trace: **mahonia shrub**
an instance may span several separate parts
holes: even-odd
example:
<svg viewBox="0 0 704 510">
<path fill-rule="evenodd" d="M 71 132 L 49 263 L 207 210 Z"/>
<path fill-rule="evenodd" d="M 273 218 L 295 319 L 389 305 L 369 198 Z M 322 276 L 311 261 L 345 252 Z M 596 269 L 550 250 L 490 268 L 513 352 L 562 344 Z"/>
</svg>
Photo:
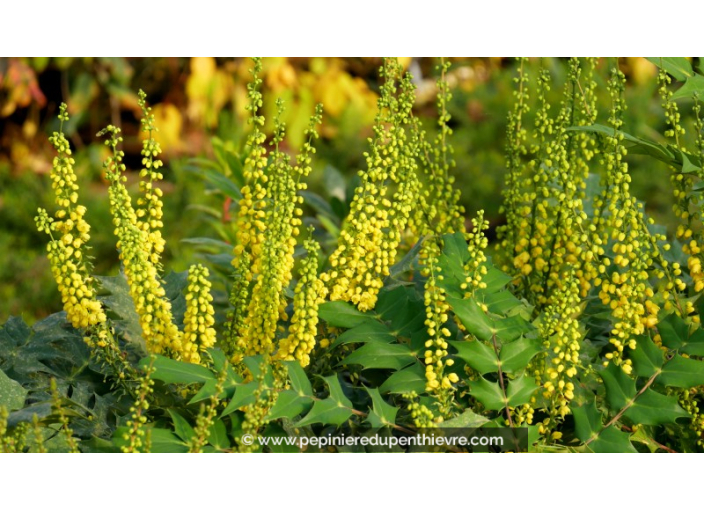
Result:
<svg viewBox="0 0 704 510">
<path fill-rule="evenodd" d="M 235 219 L 223 238 L 188 240 L 219 251 L 182 273 L 164 271 L 163 170 L 154 115 L 140 91 L 142 152 L 137 197 L 128 192 L 122 130 L 112 124 L 100 132 L 110 153 L 103 166 L 121 270 L 117 276 L 92 275 L 90 236 L 69 142 L 63 132 L 68 107 L 61 105 L 59 130 L 49 138 L 56 152 L 50 176 L 56 199 L 53 214 L 40 207 L 36 219 L 37 229 L 48 236 L 47 253 L 64 309 L 31 327 L 11 317 L 0 330 L 0 448 L 4 451 L 242 452 L 299 450 L 281 442 L 262 447 L 257 438 L 306 437 L 334 432 L 349 435 L 508 429 L 528 439 L 517 451 L 701 451 L 703 446 L 704 332 L 701 328 L 702 292 L 704 121 L 701 116 L 702 78 L 685 58 L 653 59 L 665 119 L 664 144 L 627 133 L 624 77 L 616 61 L 573 57 L 559 76 L 543 64 L 532 76 L 528 59 L 517 59 L 514 104 L 508 107 L 503 220 L 492 245 L 484 210 L 467 216 L 456 185 L 447 62 L 437 67 L 437 124 L 431 132 L 414 113 L 415 80 L 396 59 L 384 59 L 376 115 L 361 168 L 345 202 L 336 196 L 328 200 L 308 190 L 324 109 L 316 105 L 297 151 L 286 144 L 285 103 L 276 99 L 272 135 L 266 136 L 260 59 L 254 58 L 247 93 L 249 132 L 244 146 L 227 154 L 237 164 L 221 173 L 209 166 L 198 170 L 223 196 Z M 654 221 L 632 189 L 629 154 L 644 154 L 669 174 L 675 225 L 670 233 Z M 219 300 L 213 289 L 224 277 L 230 299 Z M 551 100 L 553 88 L 562 91 L 558 104 Z M 336 446 L 336 451 L 358 451 L 361 447 Z M 673 80 L 685 83 L 674 91 Z"/>
</svg>

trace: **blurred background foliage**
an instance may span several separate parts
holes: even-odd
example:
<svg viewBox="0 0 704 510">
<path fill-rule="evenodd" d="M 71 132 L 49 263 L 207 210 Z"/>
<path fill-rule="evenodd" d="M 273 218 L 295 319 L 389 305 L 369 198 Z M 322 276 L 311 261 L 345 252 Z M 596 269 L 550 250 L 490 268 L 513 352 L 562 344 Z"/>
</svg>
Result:
<svg viewBox="0 0 704 510">
<path fill-rule="evenodd" d="M 96 274 L 115 274 L 118 264 L 107 201 L 107 186 L 102 176 L 102 162 L 108 153 L 94 135 L 109 122 L 123 128 L 127 168 L 138 169 L 140 158 L 138 90 L 143 88 L 153 106 L 165 160 L 165 208 L 166 266 L 182 272 L 198 254 L 196 244 L 182 239 L 211 237 L 226 240 L 232 235 L 229 228 L 231 199 L 217 179 L 222 173 L 237 182 L 240 168 L 239 154 L 247 131 L 245 105 L 250 63 L 248 59 L 180 58 L 133 59 L 119 58 L 0 58 L 0 324 L 11 314 L 23 316 L 29 323 L 60 308 L 60 302 L 45 255 L 45 240 L 35 229 L 33 220 L 38 206 L 51 207 L 53 200 L 48 176 L 53 156 L 47 137 L 56 128 L 59 103 L 67 102 L 71 119 L 64 131 L 75 148 L 76 169 L 81 181 L 81 200 L 88 208 Z M 381 58 L 268 58 L 264 60 L 264 108 L 270 133 L 276 97 L 285 99 L 288 147 L 298 148 L 307 120 L 317 102 L 324 103 L 324 122 L 310 183 L 311 190 L 343 208 L 356 172 L 364 163 L 363 154 L 375 114 Z M 506 117 L 513 100 L 515 65 L 512 59 L 455 58 L 448 78 L 453 94 L 451 105 L 457 180 L 468 213 L 484 208 L 493 228 L 503 221 L 498 212 L 504 176 L 504 136 Z M 664 118 L 656 91 L 655 66 L 642 58 L 619 59 L 619 64 L 628 77 L 626 131 L 661 142 Z M 632 164 L 636 194 L 648 204 L 649 212 L 661 220 L 668 212 L 671 200 L 664 167 L 634 156 Z M 436 59 L 404 58 L 402 62 L 414 75 L 418 88 L 416 113 L 431 132 L 435 125 Z M 560 59 L 530 60 L 532 77 L 542 64 L 554 74 L 552 105 L 558 104 L 566 68 Z M 600 61 L 601 77 L 617 61 Z M 226 269 L 227 263 L 211 256 L 211 262 Z M 335 225 L 326 225 L 332 242 Z M 131 177 L 136 189 L 136 171 Z"/>
</svg>

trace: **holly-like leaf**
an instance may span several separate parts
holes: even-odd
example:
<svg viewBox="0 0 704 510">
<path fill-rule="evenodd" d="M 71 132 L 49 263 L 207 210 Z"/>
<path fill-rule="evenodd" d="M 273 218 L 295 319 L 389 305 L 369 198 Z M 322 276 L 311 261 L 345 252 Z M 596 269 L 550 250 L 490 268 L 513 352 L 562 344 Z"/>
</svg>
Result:
<svg viewBox="0 0 704 510">
<path fill-rule="evenodd" d="M 470 409 L 466 409 L 463 413 L 456 417 L 442 422 L 438 427 L 445 428 L 458 428 L 467 429 L 480 427 L 490 421 L 489 419 L 476 413 Z"/>
<path fill-rule="evenodd" d="M 539 387 L 536 383 L 534 378 L 528 375 L 524 375 L 519 378 L 510 381 L 506 390 L 509 406 L 515 407 L 529 403 L 532 396 Z"/>
<path fill-rule="evenodd" d="M 374 388 L 366 388 L 372 400 L 372 408 L 368 416 L 367 420 L 374 429 L 390 426 L 395 424 L 396 416 L 398 412 L 398 408 L 387 403 L 380 394 L 378 389 Z"/>
<path fill-rule="evenodd" d="M 300 396 L 298 392 L 294 390 L 284 390 L 278 394 L 276 401 L 269 413 L 267 419 L 271 421 L 281 418 L 285 418 L 292 419 L 310 409 L 313 404 L 313 397 L 305 396 Z"/>
<path fill-rule="evenodd" d="M 23 407 L 28 391 L 23 388 L 21 384 L 10 378 L 0 369 L 0 407 L 4 407 L 9 411 L 19 410 Z"/>
<path fill-rule="evenodd" d="M 587 446 L 588 450 L 597 453 L 637 453 L 630 440 L 630 435 L 612 426 L 610 426 L 602 431 L 594 441 L 590 442 Z"/>
<path fill-rule="evenodd" d="M 480 340 L 487 342 L 491 341 L 495 330 L 493 321 L 491 321 L 487 315 L 480 307 L 474 299 L 462 299 L 450 296 L 447 296 L 447 300 L 456 316 L 457 316 L 468 331 Z"/>
<path fill-rule="evenodd" d="M 495 352 L 493 348 L 489 347 L 479 340 L 471 341 L 453 341 L 449 342 L 457 351 L 457 356 L 462 359 L 472 368 L 482 375 L 489 373 L 493 373 L 498 371 L 498 360 Z"/>
<path fill-rule="evenodd" d="M 666 386 L 671 386 L 681 388 L 691 388 L 697 386 L 704 385 L 704 362 L 690 358 L 685 358 L 679 355 L 676 355 L 663 366 L 662 373 L 657 377 L 657 382 Z"/>
<path fill-rule="evenodd" d="M 134 302 L 129 293 L 130 289 L 123 271 L 116 276 L 112 277 L 108 276 L 95 276 L 100 284 L 102 295 L 98 297 L 108 309 L 117 316 L 113 319 L 116 329 L 124 339 L 133 344 L 137 345 L 143 353 L 147 352 L 146 346 L 143 336 L 143 332 L 139 320 L 139 316 L 135 310 Z"/>
<path fill-rule="evenodd" d="M 594 400 L 580 406 L 572 405 L 571 409 L 575 422 L 575 434 L 583 443 L 596 437 L 603 427 L 602 422 L 602 415 L 597 409 Z"/>
<path fill-rule="evenodd" d="M 694 76 L 694 72 L 691 63 L 684 57 L 647 57 L 645 58 L 659 68 L 663 69 L 679 81 L 684 81 L 688 78 Z"/>
<path fill-rule="evenodd" d="M 649 378 L 662 368 L 664 361 L 664 352 L 647 336 L 642 336 L 637 338 L 636 349 L 630 351 L 630 356 L 632 360 L 635 374 L 639 377 Z"/>
<path fill-rule="evenodd" d="M 331 326 L 347 328 L 352 328 L 366 321 L 372 320 L 372 316 L 359 310 L 351 304 L 343 301 L 332 301 L 323 303 L 319 307 L 319 317 L 325 321 Z"/>
<path fill-rule="evenodd" d="M 381 385 L 380 390 L 383 393 L 388 393 L 401 394 L 409 392 L 415 392 L 419 394 L 423 392 L 427 383 L 424 370 L 419 362 L 412 365 L 399 371 L 395 372 Z"/>
<path fill-rule="evenodd" d="M 288 375 L 291 382 L 291 387 L 301 396 L 307 395 L 308 396 L 312 396 L 313 392 L 311 384 L 303 369 L 300 365 L 298 361 L 287 361 L 283 363 L 286 365 L 288 371 Z"/>
<path fill-rule="evenodd" d="M 600 373 L 606 389 L 606 398 L 610 409 L 617 411 L 626 406 L 636 395 L 636 391 L 635 380 L 631 379 L 628 375 L 624 373 L 622 369 L 612 363 L 603 370 Z"/>
<path fill-rule="evenodd" d="M 339 426 L 346 422 L 352 415 L 352 404 L 344 394 L 336 375 L 332 375 L 324 378 L 330 390 L 330 396 L 323 400 L 316 400 L 311 410 L 295 425 L 298 427 L 319 423 Z"/>
<path fill-rule="evenodd" d="M 689 416 L 687 412 L 679 406 L 678 399 L 674 396 L 666 396 L 656 392 L 648 388 L 636 398 L 634 402 L 623 414 L 637 424 L 650 425 L 659 425 L 667 423 L 673 423 L 679 418 Z"/>
<path fill-rule="evenodd" d="M 336 338 L 332 345 L 333 347 L 350 343 L 364 343 L 371 342 L 390 343 L 395 341 L 396 339 L 391 333 L 388 326 L 378 321 L 366 321 L 346 331 Z"/>
<path fill-rule="evenodd" d="M 480 402 L 482 403 L 487 410 L 496 410 L 503 409 L 507 405 L 500 387 L 498 383 L 488 381 L 482 377 L 470 383 L 470 394 Z"/>
<path fill-rule="evenodd" d="M 227 434 L 227 428 L 221 419 L 215 419 L 209 430 L 208 443 L 219 450 L 224 450 L 230 448 L 231 444 Z"/>
<path fill-rule="evenodd" d="M 533 357 L 541 351 L 541 347 L 538 340 L 525 337 L 510 343 L 504 343 L 500 352 L 501 367 L 503 371 L 511 373 L 519 371 L 525 368 Z"/>
<path fill-rule="evenodd" d="M 657 328 L 662 340 L 663 345 L 671 349 L 679 349 L 689 337 L 689 327 L 680 317 L 673 313 L 664 318 L 658 323 Z"/>
<path fill-rule="evenodd" d="M 154 355 L 154 360 L 152 366 L 154 370 L 151 377 L 154 379 L 169 383 L 189 384 L 202 383 L 209 381 L 215 381 L 216 377 L 211 371 L 202 366 L 190 363 L 174 360 L 161 355 Z M 140 360 L 140 367 L 143 369 L 149 366 L 150 362 L 150 357 Z"/>
<path fill-rule="evenodd" d="M 353 352 L 341 363 L 346 365 L 355 364 L 361 365 L 364 369 L 383 368 L 398 370 L 403 368 L 414 362 L 415 358 L 409 346 L 402 344 L 368 343 Z"/>
<path fill-rule="evenodd" d="M 174 424 L 174 431 L 177 436 L 185 442 L 187 442 L 195 436 L 195 431 L 184 417 L 179 414 L 176 410 L 172 409 L 167 409 L 170 415 Z"/>
</svg>

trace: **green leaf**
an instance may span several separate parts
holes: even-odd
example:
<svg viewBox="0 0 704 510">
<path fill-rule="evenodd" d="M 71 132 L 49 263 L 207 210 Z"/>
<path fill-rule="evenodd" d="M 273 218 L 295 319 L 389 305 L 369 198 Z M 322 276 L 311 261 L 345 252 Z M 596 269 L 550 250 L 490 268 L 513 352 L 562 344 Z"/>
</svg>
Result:
<svg viewBox="0 0 704 510">
<path fill-rule="evenodd" d="M 457 356 L 464 360 L 468 365 L 482 375 L 489 373 L 493 373 L 498 371 L 498 360 L 496 354 L 493 349 L 487 346 L 482 342 L 478 340 L 472 341 L 452 341 L 448 343 L 457 349 Z"/>
<path fill-rule="evenodd" d="M 259 388 L 259 381 L 253 381 L 246 384 L 239 385 L 236 389 L 232 399 L 221 413 L 221 417 L 224 417 L 236 411 L 242 407 L 253 403 L 256 401 L 255 394 Z"/>
<path fill-rule="evenodd" d="M 347 328 L 352 328 L 362 323 L 370 320 L 373 316 L 360 311 L 350 303 L 339 301 L 323 302 L 319 307 L 319 317 L 326 321 L 331 326 Z"/>
<path fill-rule="evenodd" d="M 498 382 L 492 382 L 488 381 L 481 376 L 479 379 L 470 383 L 470 394 L 480 402 L 482 403 L 487 410 L 499 410 L 504 408 L 506 404 L 506 400 L 505 400 Z"/>
<path fill-rule="evenodd" d="M 190 363 L 174 360 L 161 355 L 154 355 L 155 359 L 152 366 L 154 370 L 152 374 L 152 378 L 168 383 L 189 384 L 202 383 L 216 380 L 215 375 L 209 370 L 202 366 Z M 150 365 L 150 356 L 140 361 L 139 365 L 143 370 Z"/>
<path fill-rule="evenodd" d="M 10 378 L 0 369 L 0 407 L 5 407 L 9 411 L 19 410 L 23 408 L 28 392 L 21 384 Z"/>
<path fill-rule="evenodd" d="M 412 270 L 417 257 L 422 247 L 423 242 L 425 238 L 421 237 L 410 250 L 406 253 L 402 259 L 390 268 L 388 278 L 393 279 L 397 279 L 397 277 Z"/>
<path fill-rule="evenodd" d="M 506 391 L 509 405 L 512 407 L 517 407 L 529 403 L 532 396 L 539 387 L 532 376 L 524 375 L 519 378 L 509 381 L 507 390 Z"/>
<path fill-rule="evenodd" d="M 420 395 L 425 390 L 426 382 L 425 373 L 420 363 L 416 363 L 411 366 L 394 373 L 381 385 L 380 390 L 383 393 L 404 394 L 402 393 L 415 392 Z"/>
<path fill-rule="evenodd" d="M 386 325 L 378 321 L 366 321 L 346 331 L 336 338 L 332 345 L 333 347 L 350 343 L 360 343 L 373 342 L 390 343 L 396 340 Z"/>
<path fill-rule="evenodd" d="M 299 447 L 293 444 L 286 444 L 286 441 L 282 441 L 278 445 L 274 441 L 270 441 L 268 445 L 269 450 L 274 453 L 299 453 Z M 283 438 L 289 437 L 288 433 L 279 425 L 276 423 L 269 423 L 263 434 L 264 437 Z"/>
<path fill-rule="evenodd" d="M 457 316 L 468 331 L 479 339 L 488 342 L 492 340 L 494 325 L 487 315 L 473 299 L 463 299 L 447 296 L 446 298 L 456 316 Z"/>
<path fill-rule="evenodd" d="M 173 409 L 167 409 L 173 421 L 174 425 L 174 430 L 175 434 L 185 442 L 187 442 L 195 436 L 195 431 L 183 416 Z"/>
<path fill-rule="evenodd" d="M 531 359 L 542 350 L 538 339 L 522 338 L 510 343 L 504 343 L 500 352 L 501 367 L 503 371 L 511 373 L 519 371 L 526 368 Z"/>
<path fill-rule="evenodd" d="M 647 57 L 645 58 L 659 68 L 663 69 L 679 81 L 685 81 L 686 79 L 695 75 L 690 62 L 685 57 Z"/>
<path fill-rule="evenodd" d="M 672 313 L 664 318 L 658 323 L 657 328 L 658 332 L 660 333 L 663 345 L 671 349 L 679 349 L 689 337 L 689 327 L 681 318 L 674 313 Z"/>
<path fill-rule="evenodd" d="M 294 390 L 284 390 L 278 394 L 276 402 L 269 412 L 267 420 L 272 421 L 281 418 L 285 418 L 292 419 L 308 410 L 313 405 L 313 401 L 312 397 L 306 396 L 300 396 L 298 392 Z"/>
<path fill-rule="evenodd" d="M 477 428 L 483 425 L 489 421 L 489 419 L 476 413 L 470 409 L 466 409 L 463 413 L 456 417 L 442 422 L 438 427 L 445 428 L 460 428 L 464 429 Z"/>
<path fill-rule="evenodd" d="M 638 396 L 632 405 L 623 414 L 635 423 L 646 425 L 659 425 L 667 423 L 674 423 L 678 418 L 690 416 L 687 412 L 679 406 L 677 397 L 673 396 L 666 396 L 656 392 L 649 388 L 644 392 Z"/>
<path fill-rule="evenodd" d="M 692 334 L 688 339 L 684 345 L 680 348 L 680 352 L 690 355 L 695 356 L 704 356 L 704 329 L 698 327 Z"/>
<path fill-rule="evenodd" d="M 305 395 L 309 396 L 313 396 L 313 390 L 310 382 L 305 372 L 298 361 L 285 361 L 284 363 L 288 370 L 288 375 L 293 389 L 301 396 Z"/>
<path fill-rule="evenodd" d="M 200 176 L 217 190 L 229 197 L 235 200 L 241 199 L 242 195 L 237 185 L 231 180 L 218 170 L 211 168 L 201 167 L 190 164 L 184 167 L 185 170 Z"/>
<path fill-rule="evenodd" d="M 153 428 L 149 430 L 151 442 L 151 452 L 156 453 L 185 453 L 189 449 L 185 442 L 179 439 L 174 433 L 169 430 L 157 428 Z"/>
<path fill-rule="evenodd" d="M 332 375 L 324 378 L 330 390 L 330 395 L 327 399 L 315 401 L 313 407 L 309 413 L 296 424 L 297 427 L 309 425 L 317 423 L 328 424 L 339 426 L 346 422 L 353 414 L 351 410 L 352 404 L 344 394 L 336 375 Z"/>
<path fill-rule="evenodd" d="M 218 419 L 212 422 L 212 424 L 209 430 L 208 443 L 217 449 L 221 450 L 225 450 L 231 447 L 230 441 L 228 437 L 226 427 L 222 420 Z"/>
<path fill-rule="evenodd" d="M 636 395 L 636 389 L 635 380 L 632 379 L 620 368 L 611 362 L 608 367 L 601 371 L 600 375 L 604 383 L 606 391 L 606 398 L 610 409 L 617 411 L 626 406 Z"/>
<path fill-rule="evenodd" d="M 361 365 L 364 369 L 381 368 L 386 368 L 395 370 L 399 370 L 411 364 L 416 360 L 409 346 L 401 344 L 368 343 L 354 351 L 340 363 L 345 365 L 354 364 Z"/>
<path fill-rule="evenodd" d="M 597 436 L 602 427 L 602 414 L 597 410 L 596 405 L 594 400 L 580 406 L 572 405 L 571 409 L 575 422 L 575 435 L 583 442 L 585 442 L 593 437 Z"/>
<path fill-rule="evenodd" d="M 632 358 L 635 374 L 639 377 L 649 378 L 661 368 L 664 362 L 664 352 L 651 340 L 649 336 L 641 336 L 637 338 L 636 349 L 630 351 L 630 358 Z"/>
<path fill-rule="evenodd" d="M 366 388 L 372 400 L 372 407 L 371 411 L 368 415 L 367 421 L 371 424 L 372 428 L 377 429 L 382 427 L 394 425 L 398 411 L 399 409 L 387 403 L 381 396 L 378 389 L 374 388 Z"/>
<path fill-rule="evenodd" d="M 691 388 L 697 386 L 704 385 L 704 362 L 690 358 L 685 358 L 679 355 L 676 355 L 663 366 L 662 373 L 657 377 L 657 382 L 665 386 L 671 386 L 681 388 Z"/>
<path fill-rule="evenodd" d="M 134 302 L 129 293 L 129 286 L 123 272 L 119 272 L 118 276 L 113 277 L 105 276 L 98 276 L 94 277 L 100 282 L 101 290 L 105 294 L 98 297 L 109 310 L 113 312 L 119 318 L 113 320 L 117 331 L 125 340 L 136 345 L 141 349 L 143 353 L 147 352 L 146 345 L 143 338 L 143 332 L 139 320 L 139 316 L 135 310 Z"/>
<path fill-rule="evenodd" d="M 602 431 L 596 439 L 586 447 L 594 453 L 637 453 L 630 440 L 630 435 L 617 429 L 613 425 Z"/>
</svg>

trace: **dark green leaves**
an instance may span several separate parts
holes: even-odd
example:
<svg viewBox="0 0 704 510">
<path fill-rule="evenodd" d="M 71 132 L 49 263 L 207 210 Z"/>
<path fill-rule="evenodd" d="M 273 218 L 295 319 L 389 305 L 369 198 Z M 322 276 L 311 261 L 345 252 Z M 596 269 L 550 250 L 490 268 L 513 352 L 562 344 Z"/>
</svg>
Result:
<svg viewBox="0 0 704 510">
<path fill-rule="evenodd" d="M 448 342 L 457 349 L 457 356 L 464 360 L 468 365 L 482 375 L 489 373 L 493 373 L 498 371 L 498 360 L 494 350 L 478 340 L 473 341 L 464 341 Z"/>
<path fill-rule="evenodd" d="M 323 378 L 330 389 L 330 396 L 323 400 L 316 400 L 310 412 L 295 425 L 299 427 L 317 423 L 330 424 L 339 426 L 346 422 L 352 415 L 352 403 L 344 394 L 336 375 Z"/>
<path fill-rule="evenodd" d="M 351 304 L 343 301 L 323 302 L 319 307 L 319 316 L 331 326 L 346 328 L 352 328 L 368 320 L 371 316 L 359 310 Z"/>
<path fill-rule="evenodd" d="M 18 382 L 11 379 L 0 369 L 0 406 L 5 407 L 8 411 L 12 411 L 20 409 L 23 407 L 28 392 Z"/>
<path fill-rule="evenodd" d="M 690 358 L 685 358 L 679 355 L 674 355 L 676 356 L 665 364 L 660 375 L 657 379 L 657 382 L 665 386 L 672 386 L 682 388 L 690 388 L 696 386 L 704 385 L 704 361 L 695 360 Z"/>
<path fill-rule="evenodd" d="M 190 384 L 199 383 L 215 380 L 215 376 L 211 371 L 204 367 L 199 365 L 178 361 L 159 355 L 154 355 L 154 360 L 152 365 L 153 371 L 152 378 L 168 383 Z M 149 366 L 150 362 L 150 358 L 145 358 L 139 363 L 142 368 Z"/>
<path fill-rule="evenodd" d="M 415 361 L 415 357 L 412 352 L 409 346 L 402 344 L 391 344 L 371 342 L 352 352 L 343 362 L 345 364 L 357 364 L 366 369 L 379 368 L 398 370 L 407 366 Z"/>
<path fill-rule="evenodd" d="M 489 410 L 496 410 L 503 409 L 507 405 L 514 407 L 528 403 L 534 392 L 539 388 L 532 377 L 528 376 L 524 376 L 508 382 L 505 398 L 498 382 L 491 382 L 481 377 L 476 381 L 472 381 L 470 385 L 470 394 L 478 400 Z"/>
</svg>

